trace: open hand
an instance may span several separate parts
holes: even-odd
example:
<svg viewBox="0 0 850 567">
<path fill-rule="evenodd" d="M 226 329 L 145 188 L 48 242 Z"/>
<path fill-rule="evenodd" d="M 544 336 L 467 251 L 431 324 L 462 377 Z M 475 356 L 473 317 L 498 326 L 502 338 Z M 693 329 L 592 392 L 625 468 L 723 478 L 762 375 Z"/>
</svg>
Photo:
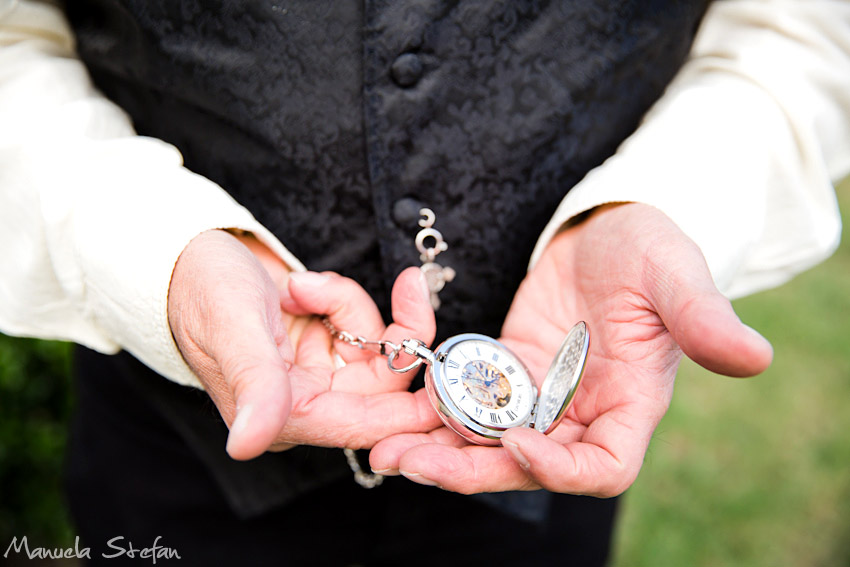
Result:
<svg viewBox="0 0 850 567">
<path fill-rule="evenodd" d="M 440 424 L 423 391 L 416 394 L 406 392 L 414 373 L 399 375 L 388 371 L 386 359 L 341 343 L 335 352 L 330 334 L 316 314 L 327 314 L 334 326 L 371 338 L 399 343 L 408 336 L 433 341 L 435 324 L 426 284 L 418 268 L 401 273 L 392 292 L 393 324 L 386 328 L 373 301 L 356 282 L 335 274 L 291 273 L 267 248 L 251 237 L 236 237 L 224 231 L 208 231 L 195 238 L 182 253 L 174 270 L 169 294 L 168 313 L 173 335 L 186 361 L 200 379 L 230 429 L 227 450 L 234 459 L 250 459 L 269 449 L 284 449 L 296 444 L 357 448 L 368 447 L 392 433 L 430 430 Z M 345 364 L 341 365 L 333 353 L 337 352 Z"/>
<path fill-rule="evenodd" d="M 472 446 L 443 426 L 430 433 L 396 435 L 377 444 L 371 452 L 371 468 L 388 475 L 397 470 L 412 480 L 464 493 L 545 488 L 557 492 L 606 496 L 617 495 L 631 485 L 638 474 L 653 431 L 670 404 L 675 374 L 683 352 L 709 370 L 731 376 L 752 376 L 765 370 L 772 360 L 772 349 L 765 339 L 739 321 L 728 301 L 716 290 L 700 250 L 661 211 L 640 203 L 603 207 L 584 222 L 557 235 L 519 288 L 506 320 L 501 341 L 522 358 L 538 381 L 542 379 L 563 337 L 577 320 L 586 320 L 592 337 L 584 378 L 564 421 L 548 436 L 524 427 L 509 431 L 502 437 L 503 447 Z"/>
</svg>

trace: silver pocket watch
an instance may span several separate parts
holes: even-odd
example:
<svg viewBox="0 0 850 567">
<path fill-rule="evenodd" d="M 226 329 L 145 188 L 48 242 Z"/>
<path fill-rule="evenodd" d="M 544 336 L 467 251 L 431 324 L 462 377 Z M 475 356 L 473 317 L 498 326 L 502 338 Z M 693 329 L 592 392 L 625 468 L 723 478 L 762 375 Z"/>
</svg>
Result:
<svg viewBox="0 0 850 567">
<path fill-rule="evenodd" d="M 400 349 L 394 349 L 388 353 L 388 365 L 395 372 L 405 372 L 417 367 L 423 362 L 429 364 L 424 381 L 431 403 L 447 426 L 470 442 L 482 445 L 500 445 L 502 435 L 506 430 L 517 427 L 528 427 L 547 434 L 556 428 L 570 404 L 580 383 L 589 346 L 589 334 L 585 322 L 579 322 L 568 333 L 551 365 L 539 390 L 525 365 L 516 354 L 495 339 L 484 335 L 471 333 L 452 336 L 431 352 L 421 341 L 410 339 L 403 341 Z M 413 363 L 403 368 L 395 368 L 394 362 L 401 351 L 418 357 Z"/>
<path fill-rule="evenodd" d="M 387 357 L 388 368 L 397 373 L 406 373 L 426 363 L 425 385 L 430 401 L 444 423 L 455 432 L 471 442 L 482 445 L 500 445 L 503 433 L 510 428 L 528 427 L 547 434 L 556 428 L 570 404 L 579 386 L 589 347 L 589 333 L 585 322 L 578 322 L 569 332 L 560 347 L 539 390 L 528 369 L 518 356 L 497 340 L 483 334 L 467 333 L 450 337 L 433 351 L 418 339 L 405 339 L 398 345 L 388 341 L 373 341 L 335 328 L 325 317 L 324 322 L 333 337 L 360 348 L 370 350 Z M 403 367 L 395 365 L 401 352 L 417 357 L 413 362 Z"/>
<path fill-rule="evenodd" d="M 388 353 L 388 366 L 397 373 L 411 370 L 424 362 L 428 363 L 425 382 L 430 401 L 446 425 L 471 442 L 484 445 L 499 445 L 502 434 L 508 429 L 516 427 L 529 427 L 547 434 L 555 429 L 572 400 L 580 382 L 589 346 L 589 333 L 585 322 L 579 322 L 568 333 L 550 367 L 539 391 L 526 366 L 510 349 L 491 337 L 479 334 L 462 334 L 449 338 L 433 351 L 417 339 L 408 339 Z M 435 257 L 448 248 L 440 232 L 434 228 L 435 216 L 432 210 L 424 208 L 419 211 L 423 218 L 419 222 L 420 230 L 415 240 L 431 295 L 431 303 L 435 310 L 441 305 L 437 295 L 456 275 L 453 269 L 435 264 Z M 400 350 L 418 358 L 408 367 L 396 369 L 393 364 Z M 433 247 L 425 246 L 426 239 L 433 239 Z"/>
</svg>

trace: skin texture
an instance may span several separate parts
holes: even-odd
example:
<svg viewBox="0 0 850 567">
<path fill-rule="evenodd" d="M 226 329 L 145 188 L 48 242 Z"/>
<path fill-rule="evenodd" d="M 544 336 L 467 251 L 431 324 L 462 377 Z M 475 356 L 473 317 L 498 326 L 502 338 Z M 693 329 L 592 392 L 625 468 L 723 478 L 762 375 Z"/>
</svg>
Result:
<svg viewBox="0 0 850 567">
<path fill-rule="evenodd" d="M 397 343 L 410 335 L 433 341 L 436 326 L 423 276 L 416 267 L 401 273 L 391 294 L 394 323 L 386 328 L 373 301 L 356 282 L 333 274 L 291 274 L 268 249 L 251 237 L 236 237 L 224 231 L 208 231 L 193 239 L 182 253 L 173 272 L 168 301 L 168 314 L 173 336 L 186 361 L 200 379 L 230 429 L 226 450 L 235 459 L 252 459 L 267 450 L 281 450 L 300 444 L 333 447 L 364 448 L 394 433 L 431 430 L 440 423 L 425 394 L 406 392 L 414 373 L 399 375 L 388 370 L 384 359 L 337 341 L 337 351 L 345 364 L 341 369 L 332 356 L 332 339 L 319 318 L 306 314 L 328 314 L 332 323 L 340 329 L 359 328 L 365 336 Z M 400 364 L 411 361 L 403 354 Z"/>
<path fill-rule="evenodd" d="M 386 474 L 403 474 L 413 481 L 463 493 L 545 488 L 554 491 L 607 497 L 619 494 L 631 485 L 639 472 L 653 431 L 671 403 L 675 375 L 683 352 L 702 366 L 720 374 L 739 377 L 751 376 L 766 370 L 772 359 L 772 348 L 765 339 L 739 321 L 728 301 L 716 290 L 700 250 L 662 212 L 643 204 L 623 204 L 599 208 L 591 217 L 557 235 L 518 290 L 499 339 L 523 359 L 535 377 L 543 377 L 563 337 L 577 320 L 585 320 L 591 332 L 591 347 L 583 380 L 563 423 L 549 437 L 530 429 L 513 429 L 503 436 L 503 448 L 470 445 L 443 426 L 431 432 L 394 435 L 378 443 L 371 452 L 371 468 Z"/>
</svg>

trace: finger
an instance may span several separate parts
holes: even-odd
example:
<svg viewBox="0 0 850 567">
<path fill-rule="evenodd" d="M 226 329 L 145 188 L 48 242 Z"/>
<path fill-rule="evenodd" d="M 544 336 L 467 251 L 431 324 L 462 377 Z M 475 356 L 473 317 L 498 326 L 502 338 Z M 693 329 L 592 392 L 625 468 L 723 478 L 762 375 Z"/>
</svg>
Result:
<svg viewBox="0 0 850 567">
<path fill-rule="evenodd" d="M 437 486 L 443 489 L 464 494 L 487 492 L 524 490 L 534 490 L 540 487 L 511 457 L 503 447 L 489 447 L 469 445 L 462 448 L 432 443 L 418 445 L 411 448 L 401 456 L 398 466 L 399 472 L 408 479 L 419 484 Z"/>
<path fill-rule="evenodd" d="M 368 361 L 362 361 L 347 363 L 339 357 L 332 344 L 332 339 L 324 323 L 314 319 L 305 330 L 297 347 L 296 364 L 301 368 L 310 371 L 312 376 L 321 380 L 322 390 L 356 393 L 363 396 L 407 389 L 406 381 L 401 388 L 386 380 L 378 379 Z"/>
<path fill-rule="evenodd" d="M 309 369 L 313 368 L 332 371 L 334 367 L 333 339 L 324 324 L 319 319 L 313 319 L 303 331 L 297 346 L 295 362 L 298 366 Z"/>
<path fill-rule="evenodd" d="M 611 369 L 611 380 L 629 385 L 634 390 L 629 394 L 624 394 L 624 400 L 609 407 L 589 423 L 579 438 L 580 428 L 569 419 L 548 436 L 529 429 L 518 428 L 507 431 L 502 439 L 503 444 L 518 465 L 537 483 L 547 489 L 558 492 L 608 497 L 620 494 L 633 483 L 639 472 L 653 433 L 665 412 L 669 401 L 666 392 L 654 392 L 650 389 L 634 388 L 633 385 L 648 383 L 644 376 L 636 375 L 616 376 L 616 369 Z M 594 367 L 589 367 L 589 379 L 593 379 L 596 371 Z M 594 403 L 585 398 L 583 404 Z"/>
<path fill-rule="evenodd" d="M 432 343 L 436 334 L 436 322 L 433 308 L 430 303 L 430 294 L 424 274 L 419 268 L 411 267 L 401 272 L 393 287 L 391 300 L 393 321 L 382 335 L 383 340 L 399 345 L 406 339 L 417 339 L 428 345 Z M 406 388 L 417 371 L 413 370 L 403 374 L 392 372 L 384 361 L 377 359 L 372 363 L 376 374 L 381 379 L 395 385 L 394 388 Z M 395 368 L 402 368 L 415 361 L 415 357 L 402 353 L 394 363 Z"/>
<path fill-rule="evenodd" d="M 271 333 L 265 317 L 246 309 L 239 309 L 238 304 L 232 303 L 222 309 L 222 328 L 228 329 L 228 334 L 220 336 L 211 346 L 211 353 L 218 365 L 230 396 L 218 396 L 218 406 L 230 428 L 226 449 L 233 459 L 242 460 L 256 457 L 268 449 L 285 425 L 291 404 L 291 393 L 288 378 L 288 366 L 280 352 L 285 348 L 280 345 L 287 341 L 284 334 L 275 335 Z M 226 399 L 232 395 L 232 409 Z M 228 304 L 225 299 L 221 304 Z"/>
<path fill-rule="evenodd" d="M 375 472 L 387 475 L 398 474 L 399 463 L 402 456 L 413 447 L 429 444 L 435 444 L 458 448 L 470 445 L 467 441 L 446 427 L 441 427 L 426 433 L 405 433 L 391 436 L 380 441 L 370 450 L 370 465 Z"/>
<path fill-rule="evenodd" d="M 718 294 L 710 294 L 690 301 L 681 307 L 676 322 L 666 323 L 674 338 L 687 356 L 703 367 L 713 372 L 733 377 L 745 377 L 757 375 L 769 367 L 773 357 L 773 349 L 769 342 L 752 328 L 743 324 L 735 313 L 727 299 Z"/>
<path fill-rule="evenodd" d="M 646 281 L 657 312 L 679 346 L 687 356 L 710 371 L 729 376 L 740 377 L 752 376 L 764 371 L 772 361 L 773 351 L 770 343 L 753 329 L 743 324 L 735 313 L 729 301 L 716 288 L 701 253 L 696 249 L 684 254 L 679 250 L 662 251 L 654 257 L 663 258 L 664 262 L 655 262 L 651 259 Z"/>
<path fill-rule="evenodd" d="M 289 412 L 291 400 L 285 359 L 291 360 L 292 354 L 281 316 L 277 291 L 268 274 L 249 250 L 230 235 L 221 231 L 210 231 L 196 237 L 181 255 L 175 268 L 169 292 L 169 321 L 182 353 L 203 384 L 231 429 L 226 450 L 236 459 L 249 459 L 264 452 L 283 428 Z"/>
<path fill-rule="evenodd" d="M 402 456 L 411 449 L 421 445 L 434 444 L 457 448 L 461 448 L 471 445 L 468 441 L 447 427 L 441 427 L 426 433 L 415 433 L 394 435 L 378 442 L 370 452 L 370 463 L 375 471 L 386 475 L 386 471 L 398 471 L 400 461 Z M 578 441 L 582 438 L 587 429 L 584 425 L 570 419 L 565 419 L 548 437 L 560 445 Z"/>
<path fill-rule="evenodd" d="M 424 276 L 419 268 L 412 267 L 403 271 L 396 280 L 392 293 L 392 308 L 394 321 L 379 338 L 395 345 L 400 345 L 406 339 L 418 339 L 428 344 L 432 343 L 436 330 L 436 325 L 433 309 L 430 304 L 430 296 Z M 389 369 L 387 355 L 380 356 L 370 351 L 367 365 L 352 363 L 334 374 L 333 391 L 358 392 L 362 394 L 370 394 L 406 390 L 416 373 L 416 369 L 403 373 L 394 372 Z M 414 362 L 416 358 L 401 351 L 393 361 L 394 368 L 402 368 Z"/>
<path fill-rule="evenodd" d="M 562 445 L 550 437 L 526 428 L 517 428 L 506 433 L 502 440 L 503 447 L 466 446 L 461 448 L 435 443 L 425 443 L 423 435 L 417 438 L 405 437 L 409 448 L 398 458 L 397 468 L 404 477 L 420 484 L 438 486 L 444 489 L 465 494 L 521 490 L 534 490 L 542 487 L 554 492 L 610 497 L 621 493 L 633 483 L 640 468 L 640 461 L 625 463 L 606 448 L 587 442 L 579 442 Z M 383 452 L 372 459 L 373 467 L 392 469 L 393 465 Z"/>
<path fill-rule="evenodd" d="M 381 468 L 397 468 L 403 475 L 416 482 L 466 494 L 544 488 L 556 492 L 609 497 L 620 493 L 633 483 L 639 471 L 652 433 L 662 413 L 655 403 L 648 397 L 645 401 L 617 406 L 594 420 L 578 439 L 582 427 L 568 423 L 548 436 L 528 428 L 516 428 L 506 431 L 502 438 L 502 447 L 459 446 L 451 441 L 432 434 L 425 436 L 399 436 L 382 441 L 372 450 L 372 465 Z"/>
<path fill-rule="evenodd" d="M 516 430 L 505 436 L 503 444 L 508 453 L 529 478 L 542 487 L 554 492 L 587 495 L 599 497 L 611 497 L 621 494 L 634 482 L 641 467 L 646 445 L 638 441 L 626 454 L 617 453 L 607 445 L 583 441 L 562 445 L 550 437 L 531 430 Z"/>
<path fill-rule="evenodd" d="M 439 426 L 440 422 L 423 389 L 415 393 L 407 392 L 384 393 L 371 396 L 363 396 L 347 392 L 326 392 L 294 407 L 283 438 L 277 441 L 330 447 L 345 447 L 355 449 L 371 447 L 381 439 L 403 432 L 427 432 Z M 294 381 L 298 380 L 299 368 L 295 367 L 292 372 Z"/>
<path fill-rule="evenodd" d="M 348 332 L 355 336 L 361 336 L 371 339 L 380 337 L 385 330 L 385 326 L 377 306 L 367 292 L 354 280 L 329 272 L 318 273 L 312 272 L 292 272 L 289 279 L 289 292 L 293 301 L 302 309 L 309 313 L 327 315 L 331 323 L 337 330 Z M 371 352 L 346 344 L 342 341 L 336 340 L 334 347 L 346 362 L 365 360 L 373 356 Z"/>
</svg>

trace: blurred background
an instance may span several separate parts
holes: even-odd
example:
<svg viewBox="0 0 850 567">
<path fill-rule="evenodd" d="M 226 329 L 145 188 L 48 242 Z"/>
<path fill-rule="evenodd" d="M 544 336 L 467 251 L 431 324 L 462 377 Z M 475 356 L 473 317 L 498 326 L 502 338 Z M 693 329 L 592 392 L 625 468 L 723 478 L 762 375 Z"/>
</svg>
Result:
<svg viewBox="0 0 850 567">
<path fill-rule="evenodd" d="M 741 319 L 764 334 L 775 346 L 774 365 L 758 378 L 742 380 L 716 376 L 685 360 L 680 370 L 671 409 L 656 431 L 639 478 L 622 499 L 620 520 L 616 533 L 612 567 L 687 566 L 850 567 L 850 245 L 844 243 L 831 259 L 782 287 L 734 302 Z M 71 347 L 66 344 L 0 336 L 0 543 L 3 550 L 17 534 L 48 548 L 73 545 L 74 535 L 63 504 L 61 474 L 67 422 L 73 402 L 69 378 Z M 837 188 L 846 227 L 850 221 L 850 178 Z"/>
<path fill-rule="evenodd" d="M 686 360 L 679 369 L 672 406 L 656 430 L 639 477 L 622 502 L 613 565 L 617 567 L 681 566 L 850 567 L 850 245 L 846 234 L 839 249 L 830 259 L 781 287 L 735 301 L 734 306 L 742 320 L 762 333 L 774 345 L 774 363 L 765 373 L 753 379 L 732 379 L 713 374 Z M 846 232 L 850 226 L 850 178 L 837 187 Z"/>
</svg>

